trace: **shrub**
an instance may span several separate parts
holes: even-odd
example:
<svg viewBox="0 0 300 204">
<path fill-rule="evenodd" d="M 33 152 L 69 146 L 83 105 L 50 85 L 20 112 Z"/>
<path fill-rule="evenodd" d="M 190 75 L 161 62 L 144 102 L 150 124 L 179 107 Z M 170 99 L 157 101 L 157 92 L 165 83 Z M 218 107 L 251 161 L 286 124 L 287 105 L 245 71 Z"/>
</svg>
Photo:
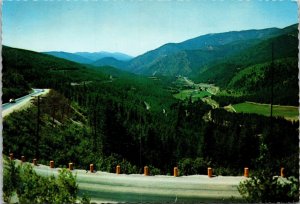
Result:
<svg viewBox="0 0 300 204">
<path fill-rule="evenodd" d="M 269 177 L 253 177 L 248 180 L 243 181 L 239 184 L 238 189 L 240 193 L 247 202 L 256 202 L 254 203 L 263 202 L 295 202 L 299 201 L 299 191 L 298 193 L 299 185 L 299 180 L 294 177 L 285 178 L 268 176 Z"/>
<path fill-rule="evenodd" d="M 153 167 L 155 166 L 149 165 L 149 169 L 150 173 L 149 171 L 150 175 L 161 175 L 161 173 L 160 169 Z"/>
<path fill-rule="evenodd" d="M 11 198 L 18 184 L 19 178 L 20 167 L 18 167 L 16 166 L 14 161 L 8 160 L 10 161 L 5 160 L 5 163 L 8 165 L 4 165 L 3 174 L 3 195 L 4 201 L 10 203 Z"/>
<path fill-rule="evenodd" d="M 217 167 L 219 168 L 215 168 L 214 173 L 216 175 L 228 176 L 233 175 L 233 171 L 231 169 L 222 167 Z"/>
<path fill-rule="evenodd" d="M 5 161 L 4 172 L 4 184 L 3 188 L 4 194 L 4 200 L 9 203 L 12 195 L 16 192 L 20 203 L 75 203 L 77 200 L 78 186 L 76 183 L 76 175 L 74 176 L 71 172 L 66 169 L 62 169 L 59 173 L 57 178 L 53 175 L 49 177 L 46 177 L 38 175 L 30 164 L 23 164 L 18 167 L 14 161 Z M 88 203 L 89 199 L 86 195 L 81 202 Z"/>
<path fill-rule="evenodd" d="M 211 164 L 211 162 L 206 160 L 202 158 L 197 158 L 194 160 L 190 158 L 186 158 L 181 160 L 180 160 L 178 164 L 178 167 L 180 171 L 180 175 L 188 175 L 203 174 L 207 174 L 207 169 Z"/>
</svg>

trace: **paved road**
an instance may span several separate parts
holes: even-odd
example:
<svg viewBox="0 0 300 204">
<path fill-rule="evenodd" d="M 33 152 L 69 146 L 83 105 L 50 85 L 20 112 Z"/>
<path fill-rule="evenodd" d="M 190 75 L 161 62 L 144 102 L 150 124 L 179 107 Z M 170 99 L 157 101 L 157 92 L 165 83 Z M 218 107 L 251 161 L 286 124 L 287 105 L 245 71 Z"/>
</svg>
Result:
<svg viewBox="0 0 300 204">
<path fill-rule="evenodd" d="M 136 174 L 128 175 L 123 174 L 117 175 L 112 173 L 102 172 L 91 173 L 84 170 L 73 170 L 72 172 L 77 175 L 77 183 L 79 184 L 80 194 L 85 193 L 89 194 L 93 202 L 101 203 L 102 202 L 161 202 L 168 203 L 181 202 L 194 202 L 227 202 L 238 201 L 241 197 L 237 189 L 238 183 L 246 178 L 241 176 L 236 177 L 230 176 L 217 176 L 212 178 L 208 178 L 207 175 L 198 175 L 177 177 L 169 176 L 145 176 Z M 50 169 L 48 166 L 40 165 L 35 167 L 35 169 L 38 174 L 48 176 L 53 174 L 57 176 L 59 168 Z M 236 200 L 231 200 L 233 196 Z"/>
<path fill-rule="evenodd" d="M 25 96 L 21 97 L 17 99 L 14 100 L 17 102 L 13 103 L 6 103 L 2 104 L 2 117 L 4 117 L 8 115 L 14 111 L 19 109 L 23 107 L 29 103 L 33 96 L 36 96 L 48 93 L 49 91 L 49 89 L 33 89 L 34 92 Z"/>
</svg>

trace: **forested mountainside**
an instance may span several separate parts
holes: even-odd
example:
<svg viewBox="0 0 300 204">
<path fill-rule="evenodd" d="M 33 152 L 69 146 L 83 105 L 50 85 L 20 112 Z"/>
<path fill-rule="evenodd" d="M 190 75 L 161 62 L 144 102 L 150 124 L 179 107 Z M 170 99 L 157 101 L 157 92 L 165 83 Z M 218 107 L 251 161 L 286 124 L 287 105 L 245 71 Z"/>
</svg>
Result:
<svg viewBox="0 0 300 204">
<path fill-rule="evenodd" d="M 215 97 L 216 100 L 226 102 L 228 104 L 246 100 L 264 103 L 270 103 L 271 98 L 272 76 L 273 74 L 273 86 L 274 92 L 273 99 L 275 104 L 293 105 L 298 106 L 298 94 L 299 90 L 298 83 L 298 30 L 294 25 L 286 29 L 285 34 L 266 40 L 232 57 L 223 60 L 212 66 L 207 68 L 207 70 L 196 77 L 196 81 L 216 84 L 231 94 L 225 94 L 225 96 Z M 272 51 L 274 61 L 272 65 Z M 240 96 L 238 100 L 236 100 L 236 96 Z"/>
<path fill-rule="evenodd" d="M 111 66 L 134 73 L 148 76 L 153 75 L 158 75 L 171 76 L 182 75 L 190 77 L 194 77 L 199 75 L 206 70 L 219 62 L 225 62 L 224 58 L 232 57 L 251 48 L 255 50 L 255 46 L 264 41 L 281 35 L 289 35 L 297 31 L 297 24 L 282 29 L 276 28 L 271 28 L 256 30 L 234 31 L 222 33 L 214 33 L 204 35 L 178 43 L 168 43 L 148 52 L 133 58 L 121 53 L 87 53 L 83 52 L 73 53 L 52 53 L 53 55 L 77 62 L 81 63 L 89 63 L 86 60 L 79 60 L 74 57 L 74 55 L 79 55 L 76 57 L 81 57 L 93 61 L 88 64 L 92 64 L 96 66 Z M 207 79 L 206 73 L 202 78 Z M 270 52 L 266 50 L 265 52 Z"/>
<path fill-rule="evenodd" d="M 245 68 L 252 65 L 268 62 L 272 61 L 272 51 L 273 53 L 273 59 L 281 59 L 293 57 L 294 58 L 298 58 L 298 30 L 296 26 L 294 26 L 289 29 L 289 32 L 267 40 L 261 42 L 256 45 L 245 50 L 235 55 L 224 59 L 216 64 L 212 64 L 211 66 L 207 68 L 207 71 L 202 73 L 198 75 L 198 80 L 211 82 L 221 86 L 226 86 L 232 78 L 233 76 L 237 74 Z M 273 45 L 273 51 L 271 50 Z"/>
<path fill-rule="evenodd" d="M 222 53 L 224 57 L 238 52 L 260 40 L 266 39 L 272 36 L 276 36 L 281 32 L 280 29 L 270 28 L 271 29 L 254 30 L 240 31 L 221 33 L 203 35 L 180 43 L 168 43 L 154 50 L 150 51 L 131 60 L 126 69 L 131 72 L 142 74 L 146 74 L 146 75 L 155 73 L 165 75 L 170 75 L 174 76 L 179 74 L 189 76 L 197 73 L 202 66 L 212 62 L 212 58 L 217 58 Z M 202 59 L 200 64 L 196 57 Z M 234 45 L 238 42 L 240 41 L 239 46 Z M 207 58 L 207 55 L 212 57 Z M 196 59 L 196 61 L 192 60 Z"/>
<path fill-rule="evenodd" d="M 15 89 L 22 93 L 33 87 L 53 89 L 47 97 L 41 100 L 40 107 L 40 126 L 38 136 L 36 132 L 37 103 L 25 110 L 14 113 L 5 118 L 3 122 L 3 133 L 4 155 L 14 151 L 16 158 L 23 154 L 29 159 L 36 157 L 43 163 L 47 163 L 51 159 L 55 160 L 58 166 L 64 166 L 71 161 L 75 162 L 78 168 L 85 168 L 92 162 L 97 170 L 114 171 L 116 164 L 121 164 L 124 173 L 136 173 L 141 172 L 144 165 L 149 165 L 153 174 L 166 174 L 175 166 L 179 166 L 182 174 L 204 174 L 208 165 L 213 166 L 217 175 L 239 175 L 243 166 L 248 166 L 253 170 L 261 168 L 262 146 L 267 145 L 267 151 L 262 153 L 269 156 L 264 165 L 271 168 L 275 175 L 281 165 L 287 168 L 287 175 L 298 175 L 298 121 L 294 122 L 288 121 L 282 118 L 273 118 L 271 131 L 269 117 L 252 114 L 233 113 L 220 109 L 215 109 L 201 100 L 194 101 L 190 99 L 183 101 L 175 99 L 169 89 L 173 78 L 161 77 L 149 78 L 119 71 L 111 67 L 95 68 L 91 66 L 85 66 L 51 56 L 15 48 L 3 47 L 3 90 Z M 239 77 L 229 85 L 235 87 Z M 7 98 L 12 97 L 12 93 L 4 92 Z M 275 61 L 280 68 L 282 61 Z"/>
</svg>

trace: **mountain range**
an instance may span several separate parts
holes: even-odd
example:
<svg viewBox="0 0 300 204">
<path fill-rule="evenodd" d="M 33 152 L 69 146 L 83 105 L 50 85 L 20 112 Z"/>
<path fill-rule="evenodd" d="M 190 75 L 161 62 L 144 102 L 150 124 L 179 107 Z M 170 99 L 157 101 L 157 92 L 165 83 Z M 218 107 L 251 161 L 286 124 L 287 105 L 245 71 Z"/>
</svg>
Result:
<svg viewBox="0 0 300 204">
<path fill-rule="evenodd" d="M 173 76 L 182 75 L 197 79 L 207 79 L 210 75 L 208 70 L 216 65 L 225 61 L 242 53 L 246 55 L 253 55 L 258 59 L 265 60 L 266 52 L 262 47 L 261 51 L 264 53 L 259 54 L 255 54 L 256 50 L 256 46 L 260 47 L 268 42 L 267 40 L 281 36 L 286 36 L 287 40 L 291 40 L 291 35 L 297 31 L 298 23 L 281 29 L 277 28 L 269 28 L 257 30 L 232 31 L 221 33 L 208 34 L 184 41 L 180 43 L 168 43 L 148 52 L 133 58 L 121 53 L 108 53 L 104 52 L 90 53 L 84 52 L 70 53 L 54 52 L 46 53 L 59 57 L 80 63 L 90 64 L 94 66 L 111 66 L 119 69 L 137 74 L 146 75 L 156 75 Z M 283 53 L 287 53 L 284 49 Z"/>
<path fill-rule="evenodd" d="M 92 64 L 96 63 L 96 66 L 99 60 L 104 59 L 104 63 L 106 59 L 104 58 L 112 58 L 118 61 L 124 62 L 132 59 L 133 57 L 130 56 L 126 54 L 118 52 L 112 52 L 114 53 L 108 52 L 103 52 L 105 51 L 97 52 L 79 52 L 71 53 L 60 51 L 51 51 L 42 53 L 50 55 L 57 57 L 69 60 L 75 62 L 83 64 Z"/>
<path fill-rule="evenodd" d="M 272 56 L 273 51 L 274 65 L 274 90 L 276 90 L 277 104 L 298 104 L 298 68 L 297 64 L 298 60 L 298 23 L 282 29 L 273 28 L 269 29 L 234 32 L 215 34 L 211 34 L 176 44 L 167 44 L 127 61 L 122 61 L 118 60 L 113 57 L 105 57 L 96 61 L 71 53 L 57 52 L 61 57 L 57 58 L 48 54 L 39 53 L 3 46 L 2 52 L 3 58 L 3 74 L 4 78 L 3 82 L 4 86 L 3 91 L 6 98 L 11 97 L 16 97 L 22 93 L 7 87 L 13 87 L 17 85 L 21 87 L 25 90 L 29 87 L 31 82 L 35 81 L 37 87 L 41 84 L 48 85 L 46 82 L 50 76 L 56 80 L 56 84 L 62 83 L 73 75 L 72 79 L 76 82 L 84 75 L 87 75 L 86 80 L 89 81 L 92 77 L 96 82 L 98 79 L 96 70 L 109 76 L 128 76 L 132 80 L 138 75 L 156 75 L 161 79 L 167 79 L 170 83 L 176 78 L 173 76 L 182 75 L 188 77 L 196 82 L 212 83 L 218 86 L 222 89 L 239 92 L 247 96 L 253 96 L 251 100 L 261 98 L 261 102 L 268 102 L 268 95 L 271 86 L 270 81 L 270 75 Z M 71 61 L 70 59 L 83 61 L 89 63 L 79 64 Z M 58 81 L 58 74 L 65 79 Z M 42 73 L 41 67 L 46 67 Z M 49 77 L 44 77 L 47 72 Z M 199 49 L 194 49 L 197 47 L 202 47 Z"/>
</svg>

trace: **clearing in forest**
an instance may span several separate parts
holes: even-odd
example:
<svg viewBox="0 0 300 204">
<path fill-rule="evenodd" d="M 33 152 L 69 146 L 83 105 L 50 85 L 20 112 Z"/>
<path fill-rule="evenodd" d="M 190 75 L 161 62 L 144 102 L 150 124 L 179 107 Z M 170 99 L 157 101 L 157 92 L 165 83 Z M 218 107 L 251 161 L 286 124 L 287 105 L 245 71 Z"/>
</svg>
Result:
<svg viewBox="0 0 300 204">
<path fill-rule="evenodd" d="M 270 116 L 270 111 L 271 109 L 270 104 L 264 104 L 249 102 L 243 102 L 245 103 L 241 103 L 232 105 L 236 112 L 241 113 L 254 113 L 267 116 Z M 298 107 L 292 106 L 273 105 L 273 116 L 278 117 L 278 116 L 283 117 L 288 120 L 298 120 L 299 114 Z"/>
</svg>

